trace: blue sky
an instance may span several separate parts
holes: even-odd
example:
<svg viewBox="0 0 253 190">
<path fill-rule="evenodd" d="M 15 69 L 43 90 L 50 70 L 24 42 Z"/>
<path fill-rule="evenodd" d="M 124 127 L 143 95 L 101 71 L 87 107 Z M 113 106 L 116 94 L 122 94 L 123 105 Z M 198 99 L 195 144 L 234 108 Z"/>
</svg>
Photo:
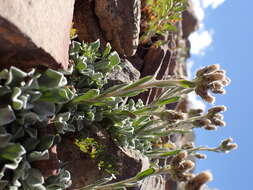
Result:
<svg viewBox="0 0 253 190">
<path fill-rule="evenodd" d="M 214 180 L 208 184 L 209 188 L 216 188 L 220 190 L 251 190 L 253 177 L 253 154 L 251 151 L 253 144 L 252 136 L 253 132 L 252 120 L 253 116 L 253 89 L 251 79 L 253 75 L 253 65 L 252 61 L 253 49 L 253 21 L 253 13 L 252 9 L 253 5 L 253 1 L 247 0 L 193 0 L 199 18 L 201 23 L 200 30 L 191 37 L 193 45 L 191 61 L 192 66 L 191 70 L 194 74 L 196 69 L 205 65 L 216 64 L 220 64 L 222 68 L 226 70 L 228 76 L 232 79 L 232 83 L 226 88 L 227 92 L 224 96 L 216 96 L 216 105 L 226 105 L 228 109 L 224 114 L 227 126 L 219 129 L 213 132 L 200 130 L 196 131 L 196 145 L 203 145 L 216 146 L 223 138 L 232 137 L 239 146 L 238 149 L 228 154 L 209 153 L 207 159 L 198 161 L 196 171 L 210 170 L 213 174 Z"/>
</svg>

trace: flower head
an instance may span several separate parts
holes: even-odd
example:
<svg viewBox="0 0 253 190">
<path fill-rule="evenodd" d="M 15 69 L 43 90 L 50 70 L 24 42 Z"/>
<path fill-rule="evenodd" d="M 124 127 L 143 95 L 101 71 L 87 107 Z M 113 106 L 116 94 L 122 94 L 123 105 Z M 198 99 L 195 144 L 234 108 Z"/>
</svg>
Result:
<svg viewBox="0 0 253 190">
<path fill-rule="evenodd" d="M 228 85 L 230 83 L 230 79 L 226 76 L 226 72 L 224 70 L 220 70 L 220 66 L 216 64 L 215 64 L 203 68 L 198 71 L 197 72 L 195 80 L 196 84 L 195 92 L 203 99 L 209 103 L 214 103 L 215 99 L 209 92 L 210 91 L 215 94 L 224 94 L 225 92 L 224 87 Z"/>
<path fill-rule="evenodd" d="M 185 187 L 185 190 L 200 190 L 201 187 L 206 183 L 212 180 L 212 175 L 209 171 L 205 171 L 195 176 L 195 177 L 188 181 Z"/>
<path fill-rule="evenodd" d="M 230 151 L 238 148 L 238 145 L 236 143 L 232 143 L 233 141 L 233 139 L 232 138 L 228 138 L 224 140 L 223 140 L 218 148 L 218 150 L 222 151 L 220 152 L 224 152 L 226 153 L 230 152 Z"/>
</svg>

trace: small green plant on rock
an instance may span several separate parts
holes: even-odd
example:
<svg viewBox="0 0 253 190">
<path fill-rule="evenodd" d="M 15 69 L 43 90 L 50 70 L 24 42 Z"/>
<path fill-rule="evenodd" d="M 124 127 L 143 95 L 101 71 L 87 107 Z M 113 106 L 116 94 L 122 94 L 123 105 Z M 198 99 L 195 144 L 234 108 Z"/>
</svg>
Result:
<svg viewBox="0 0 253 190">
<path fill-rule="evenodd" d="M 89 154 L 92 159 L 94 159 L 101 151 L 102 147 L 100 147 L 96 141 L 95 142 L 94 138 L 87 138 L 83 139 L 76 139 L 75 144 L 79 147 L 82 152 Z"/>
<path fill-rule="evenodd" d="M 96 160 L 98 169 L 101 170 L 105 171 L 109 174 L 116 174 L 117 172 L 116 167 L 115 169 L 115 164 L 109 153 L 105 151 L 105 147 L 104 146 L 99 144 L 94 138 L 80 138 L 75 140 L 75 145 L 77 145 L 80 149 L 81 151 L 90 156 L 90 158 Z"/>
<path fill-rule="evenodd" d="M 174 31 L 178 30 L 175 24 L 182 19 L 182 13 L 187 7 L 187 0 L 147 0 L 145 6 L 142 11 L 145 18 L 142 24 L 142 26 L 144 29 L 144 33 L 139 40 L 143 43 L 147 43 L 150 39 L 156 35 L 162 35 L 169 31 Z"/>
</svg>

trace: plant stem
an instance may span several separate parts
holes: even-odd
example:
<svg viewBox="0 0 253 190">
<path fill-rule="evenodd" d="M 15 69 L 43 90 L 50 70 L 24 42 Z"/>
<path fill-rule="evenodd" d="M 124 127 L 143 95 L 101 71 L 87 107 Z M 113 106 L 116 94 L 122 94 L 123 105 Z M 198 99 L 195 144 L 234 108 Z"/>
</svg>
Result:
<svg viewBox="0 0 253 190">
<path fill-rule="evenodd" d="M 131 187 L 129 186 L 134 186 L 140 181 L 146 178 L 151 176 L 158 175 L 166 173 L 171 173 L 171 166 L 169 165 L 163 168 L 157 169 L 155 171 L 148 175 L 143 175 L 145 176 L 141 177 L 137 174 L 137 175 L 131 178 L 117 182 L 109 184 L 99 186 L 91 187 L 93 189 L 87 189 L 87 187 L 85 187 L 77 189 L 75 190 L 113 190 L 122 187 L 127 187 L 125 186 Z M 146 172 L 144 171 L 145 172 L 141 172 L 138 174 Z"/>
</svg>

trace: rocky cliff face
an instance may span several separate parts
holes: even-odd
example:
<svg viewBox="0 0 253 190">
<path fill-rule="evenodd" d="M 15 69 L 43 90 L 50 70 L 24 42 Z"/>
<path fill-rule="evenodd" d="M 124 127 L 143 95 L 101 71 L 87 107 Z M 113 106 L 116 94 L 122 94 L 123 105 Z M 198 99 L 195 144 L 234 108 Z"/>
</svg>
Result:
<svg viewBox="0 0 253 190">
<path fill-rule="evenodd" d="M 1 60 L 0 68 L 9 67 L 11 64 L 21 68 L 42 67 L 40 66 L 55 68 L 61 68 L 59 67 L 67 68 L 68 64 L 69 31 L 72 23 L 74 0 L 68 0 L 63 3 L 59 0 L 53 1 L 48 0 L 36 1 L 20 1 L 16 0 L 12 1 L 0 0 L 0 62 Z"/>
<path fill-rule="evenodd" d="M 186 69 L 186 59 L 188 58 L 190 45 L 188 38 L 191 33 L 196 29 L 197 21 L 190 6 L 184 13 L 182 21 L 178 23 L 178 32 L 168 32 L 162 37 L 165 43 L 158 48 L 152 44 L 139 44 L 139 35 L 143 32 L 140 26 L 142 21 L 141 12 L 141 0 L 78 0 L 52 1 L 48 0 L 38 1 L 12 1 L 0 0 L 0 68 L 3 69 L 14 65 L 20 68 L 27 69 L 34 67 L 41 68 L 62 68 L 66 69 L 68 66 L 68 50 L 70 29 L 73 22 L 78 34 L 78 40 L 86 42 L 92 42 L 99 38 L 104 46 L 109 41 L 112 46 L 128 64 L 123 73 L 114 73 L 111 77 L 111 81 L 125 82 L 149 75 L 155 75 L 157 79 L 162 79 L 175 77 L 180 78 L 187 76 Z M 62 145 L 58 148 L 58 156 L 63 162 L 70 163 L 66 167 L 72 173 L 73 179 L 73 185 L 70 189 L 81 187 L 94 182 L 104 176 L 105 174 L 98 169 L 93 161 L 83 157 L 82 153 L 73 145 L 72 137 L 67 136 L 63 138 Z M 111 154 L 115 156 L 119 170 L 118 179 L 124 179 L 133 176 L 138 172 L 149 167 L 145 158 L 141 158 L 135 153 L 118 148 L 107 135 L 106 132 L 98 131 L 96 134 L 98 139 L 105 144 Z M 176 188 L 176 184 L 169 179 L 169 176 L 160 177 L 152 177 L 146 180 L 140 186 L 134 189 L 148 190 L 152 189 L 167 190 L 172 190 Z M 140 95 L 136 99 L 140 98 L 145 102 L 150 102 L 161 92 L 157 89 L 153 89 Z M 173 141 L 181 141 L 183 137 L 176 137 Z M 170 108 L 175 108 L 176 105 L 170 105 Z M 53 150 L 55 154 L 57 150 Z M 158 39 L 153 39 L 154 42 Z"/>
</svg>

